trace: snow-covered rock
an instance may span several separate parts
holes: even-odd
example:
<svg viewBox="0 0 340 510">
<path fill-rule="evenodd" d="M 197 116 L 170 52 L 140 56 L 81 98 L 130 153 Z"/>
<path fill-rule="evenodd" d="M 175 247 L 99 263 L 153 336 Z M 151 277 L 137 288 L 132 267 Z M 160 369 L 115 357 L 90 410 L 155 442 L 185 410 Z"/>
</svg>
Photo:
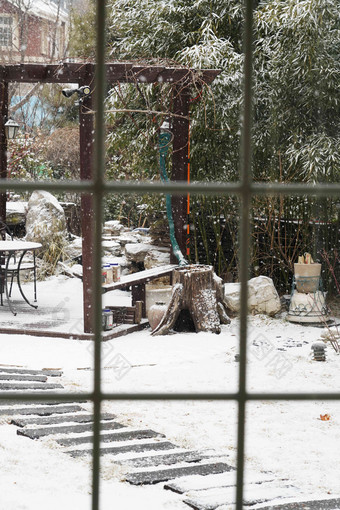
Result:
<svg viewBox="0 0 340 510">
<path fill-rule="evenodd" d="M 116 256 L 120 255 L 121 251 L 121 245 L 116 241 L 103 240 L 102 243 L 102 247 L 105 252 L 108 252 Z"/>
<path fill-rule="evenodd" d="M 152 251 L 154 247 L 152 245 L 143 243 L 129 243 L 125 245 L 125 253 L 127 260 L 137 263 L 144 262 L 146 256 Z"/>
<path fill-rule="evenodd" d="M 6 223 L 9 225 L 24 225 L 26 220 L 27 206 L 27 202 L 19 201 L 8 201 L 6 205 Z"/>
<path fill-rule="evenodd" d="M 104 232 L 111 235 L 119 235 L 126 230 L 125 226 L 122 224 L 117 220 L 109 220 L 111 221 L 106 221 L 104 225 Z"/>
<path fill-rule="evenodd" d="M 224 285 L 224 302 L 227 307 L 231 312 L 236 313 L 240 311 L 240 290 L 241 288 L 240 283 L 228 283 Z"/>
<path fill-rule="evenodd" d="M 55 236 L 66 235 L 66 222 L 64 210 L 55 197 L 47 191 L 34 191 L 31 196 L 28 202 L 28 207 L 26 219 L 26 241 L 40 242 L 43 246 L 47 248 L 51 240 Z"/>
<path fill-rule="evenodd" d="M 252 313 L 266 314 L 272 316 L 279 312 L 281 309 L 281 301 L 271 278 L 264 276 L 260 276 L 252 279 L 248 282 L 248 305 Z"/>
<path fill-rule="evenodd" d="M 155 267 L 166 265 L 170 264 L 170 247 L 167 251 L 167 249 L 160 250 L 154 249 L 148 253 L 147 254 L 144 259 L 144 265 L 145 269 L 151 269 Z"/>
<path fill-rule="evenodd" d="M 125 246 L 128 244 L 132 244 L 141 242 L 141 238 L 140 234 L 124 233 L 118 237 L 115 238 L 116 241 L 120 243 L 120 245 L 124 247 Z"/>
<path fill-rule="evenodd" d="M 271 278 L 263 276 L 259 276 L 248 281 L 248 311 L 254 314 L 265 314 L 272 316 L 279 312 L 281 308 L 281 304 L 280 299 Z M 224 285 L 224 301 L 227 307 L 231 312 L 238 313 L 240 310 L 240 283 L 229 283 Z"/>
</svg>

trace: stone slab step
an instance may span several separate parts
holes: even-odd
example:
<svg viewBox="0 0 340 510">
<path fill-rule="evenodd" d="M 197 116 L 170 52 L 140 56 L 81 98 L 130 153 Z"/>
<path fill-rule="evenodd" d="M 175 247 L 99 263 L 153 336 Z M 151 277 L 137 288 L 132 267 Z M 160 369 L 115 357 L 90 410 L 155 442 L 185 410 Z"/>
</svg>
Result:
<svg viewBox="0 0 340 510">
<path fill-rule="evenodd" d="M 19 416 L 30 415 L 47 416 L 55 414 L 69 413 L 73 412 L 84 411 L 82 407 L 78 405 L 58 405 L 56 406 L 50 405 L 46 406 L 37 407 L 35 406 L 18 408 L 8 407 L 4 407 L 0 408 L 0 415 Z"/>
<path fill-rule="evenodd" d="M 180 494 L 183 494 L 187 492 L 217 488 L 222 488 L 235 486 L 236 482 L 236 470 L 232 470 L 232 471 L 219 474 L 208 475 L 203 477 L 201 476 L 192 476 L 184 477 L 166 484 L 164 488 Z M 277 479 L 272 474 L 260 473 L 247 473 L 246 487 L 250 483 L 254 483 L 258 484 L 266 482 L 272 482 Z M 284 483 L 286 480 L 281 479 L 280 482 Z"/>
<path fill-rule="evenodd" d="M 334 498 L 322 500 L 313 500 L 301 501 L 293 503 L 286 503 L 278 504 L 262 507 L 261 506 L 261 510 L 322 510 L 340 510 L 340 497 L 338 498 Z"/>
<path fill-rule="evenodd" d="M 167 469 L 155 471 L 146 471 L 129 474 L 125 480 L 134 485 L 157 484 L 155 483 L 165 482 L 171 479 L 175 479 L 179 477 L 193 475 L 205 475 L 224 472 L 233 469 L 232 467 L 225 463 L 214 463 L 210 464 L 204 464 Z"/>
<path fill-rule="evenodd" d="M 27 437 L 31 439 L 38 439 L 45 436 L 50 435 L 62 434 L 81 433 L 91 431 L 93 428 L 93 423 L 89 423 L 85 424 L 71 425 L 63 426 L 42 428 L 32 429 L 21 428 L 17 430 L 17 434 Z M 124 426 L 116 422 L 110 422 L 101 424 L 101 430 L 113 430 L 123 428 Z"/>
<path fill-rule="evenodd" d="M 160 434 L 152 430 L 147 429 L 145 430 L 131 431 L 127 431 L 119 432 L 111 434 L 106 434 L 101 436 L 101 442 L 127 441 L 131 440 L 142 439 L 154 438 L 159 437 L 166 437 L 162 434 Z M 57 441 L 60 445 L 65 446 L 71 446 L 89 443 L 92 443 L 93 439 L 93 435 L 88 435 L 90 436 L 86 436 L 71 438 L 66 438 L 58 439 Z"/>
<path fill-rule="evenodd" d="M 93 414 L 69 414 L 71 415 L 51 416 L 45 417 L 23 418 L 15 418 L 11 420 L 11 424 L 21 427 L 34 424 L 38 426 L 43 425 L 50 425 L 62 423 L 82 423 L 93 422 Z M 116 415 L 112 414 L 105 413 L 101 415 L 101 420 L 112 420 L 116 418 Z"/>
<path fill-rule="evenodd" d="M 115 463 L 120 464 L 126 466 L 131 466 L 135 468 L 149 467 L 163 465 L 170 465 L 182 462 L 186 462 L 190 463 L 194 462 L 198 462 L 202 460 L 202 455 L 197 452 L 193 451 L 188 451 L 184 452 L 176 453 L 171 453 L 159 455 L 155 455 L 147 457 L 139 457 L 130 459 L 115 461 Z"/>
<path fill-rule="evenodd" d="M 38 390 L 36 389 L 42 390 L 61 389 L 64 387 L 60 384 L 48 383 L 30 383 L 26 384 L 4 383 L 0 383 L 0 390 Z"/>
<path fill-rule="evenodd" d="M 63 376 L 61 371 L 53 370 L 33 370 L 21 368 L 8 368 L 0 367 L 0 373 L 12 373 L 34 375 L 44 375 L 54 377 L 59 377 Z"/>
<path fill-rule="evenodd" d="M 134 444 L 114 447 L 100 448 L 100 455 L 116 455 L 128 453 L 135 453 L 139 452 L 168 450 L 177 448 L 175 445 L 167 441 L 159 442 L 154 442 L 138 444 L 136 443 Z M 84 450 L 76 450 L 64 452 L 74 457 L 80 457 L 88 454 L 92 454 L 92 449 L 88 449 Z"/>
<path fill-rule="evenodd" d="M 0 372 L 0 380 L 7 381 L 13 380 L 14 381 L 19 381 L 46 382 L 47 380 L 47 376 L 39 375 L 8 374 L 1 374 Z"/>
<path fill-rule="evenodd" d="M 236 487 L 229 487 L 227 488 L 217 488 L 190 492 L 190 497 L 185 498 L 183 501 L 195 510 L 215 510 L 219 507 L 225 505 L 234 505 L 236 502 Z M 247 507 L 264 503 L 277 498 L 285 498 L 296 497 L 300 495 L 300 491 L 295 487 L 290 486 L 286 484 L 279 486 L 276 481 L 274 486 L 272 483 L 256 484 L 250 484 L 245 487 L 245 492 L 243 502 L 244 506 Z"/>
<path fill-rule="evenodd" d="M 67 401 L 53 400 L 43 401 L 21 400 L 11 400 L 4 403 L 0 404 L 0 410 L 4 407 L 19 405 L 30 406 L 35 406 L 39 404 L 42 405 L 46 406 L 55 405 L 77 405 L 83 403 L 88 403 L 88 401 L 84 400 L 71 401 Z"/>
</svg>

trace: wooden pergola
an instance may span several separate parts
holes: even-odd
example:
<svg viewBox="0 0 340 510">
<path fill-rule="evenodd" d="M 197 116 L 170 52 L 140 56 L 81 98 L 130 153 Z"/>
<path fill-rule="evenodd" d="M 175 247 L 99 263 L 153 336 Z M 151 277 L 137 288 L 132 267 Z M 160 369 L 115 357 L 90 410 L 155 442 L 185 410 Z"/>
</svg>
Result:
<svg viewBox="0 0 340 510">
<path fill-rule="evenodd" d="M 106 79 L 108 84 L 123 83 L 139 84 L 170 83 L 174 90 L 172 112 L 173 116 L 172 129 L 173 136 L 172 179 L 176 181 L 186 181 L 188 164 L 189 120 L 190 94 L 193 86 L 198 87 L 209 85 L 221 71 L 215 70 L 197 70 L 180 67 L 170 67 L 159 65 L 144 65 L 126 62 L 106 63 Z M 35 64 L 25 63 L 16 65 L 0 65 L 0 179 L 7 179 L 7 144 L 4 125 L 8 117 L 8 86 L 10 82 L 47 84 L 50 83 L 88 85 L 93 88 L 95 78 L 96 66 L 92 63 Z M 92 263 L 92 204 L 90 194 L 81 194 L 81 214 L 83 273 L 84 333 L 92 333 L 91 307 Z M 79 106 L 80 146 L 80 180 L 91 180 L 93 175 L 93 149 L 94 115 L 89 115 L 88 111 L 93 111 L 93 94 L 83 99 Z M 185 254 L 186 233 L 183 227 L 187 217 L 187 197 L 174 195 L 172 204 L 177 242 Z M 0 193 L 0 219 L 6 222 L 6 193 Z"/>
</svg>

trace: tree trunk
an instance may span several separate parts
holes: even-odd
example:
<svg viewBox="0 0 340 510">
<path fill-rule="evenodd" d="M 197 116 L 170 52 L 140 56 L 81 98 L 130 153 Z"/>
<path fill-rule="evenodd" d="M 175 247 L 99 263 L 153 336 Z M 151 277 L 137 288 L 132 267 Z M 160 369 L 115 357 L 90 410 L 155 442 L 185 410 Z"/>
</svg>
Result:
<svg viewBox="0 0 340 510">
<path fill-rule="evenodd" d="M 161 321 L 152 333 L 154 335 L 163 335 L 168 333 L 175 325 L 181 310 L 188 310 L 195 326 L 196 332 L 203 331 L 208 331 L 220 334 L 220 322 L 225 323 L 230 322 L 224 307 L 222 295 L 222 284 L 221 279 L 216 276 L 211 266 L 199 265 L 190 265 L 174 269 L 172 277 L 173 281 L 173 287 L 172 296 L 167 309 Z"/>
</svg>

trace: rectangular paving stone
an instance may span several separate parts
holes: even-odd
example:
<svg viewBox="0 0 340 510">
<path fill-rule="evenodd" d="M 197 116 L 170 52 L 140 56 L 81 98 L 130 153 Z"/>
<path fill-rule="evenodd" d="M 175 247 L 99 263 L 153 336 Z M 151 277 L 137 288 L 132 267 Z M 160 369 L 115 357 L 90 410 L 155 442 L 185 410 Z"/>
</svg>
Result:
<svg viewBox="0 0 340 510">
<path fill-rule="evenodd" d="M 279 498 L 283 498 L 296 497 L 300 495 L 300 491 L 296 487 L 292 487 L 285 484 L 279 486 L 276 481 L 275 483 L 253 484 L 245 485 L 245 490 L 243 503 L 246 508 Z M 194 491 L 190 492 L 190 497 L 184 500 L 185 503 L 196 510 L 214 510 L 224 505 L 234 505 L 236 502 L 236 487 L 229 487 L 227 488 L 218 488 Z"/>
<path fill-rule="evenodd" d="M 80 414 L 75 414 L 56 416 L 40 417 L 28 418 L 15 418 L 11 420 L 11 424 L 21 427 L 34 424 L 35 425 L 51 425 L 61 423 L 73 423 L 71 422 L 82 423 L 93 422 L 93 414 Z M 101 420 L 112 420 L 116 418 L 116 415 L 106 413 L 101 415 Z"/>
<path fill-rule="evenodd" d="M 47 406 L 35 407 L 35 406 L 19 408 L 7 407 L 0 408 L 0 415 L 20 416 L 21 415 L 29 415 L 48 416 L 54 414 L 69 413 L 71 412 L 84 411 L 83 407 L 76 405 L 61 405 L 55 406 L 49 405 L 51 406 Z"/>
<path fill-rule="evenodd" d="M 58 400 L 53 400 L 43 401 L 21 400 L 12 399 L 12 400 L 4 402 L 0 404 L 0 410 L 4 407 L 19 405 L 35 406 L 39 404 L 42 405 L 77 405 L 83 403 L 88 403 L 88 401 L 84 400 L 77 400 L 76 402 L 72 401 L 65 402 Z"/>
<path fill-rule="evenodd" d="M 0 367 L 0 373 L 15 373 L 19 374 L 40 375 L 44 375 L 54 377 L 59 377 L 63 374 L 62 373 L 61 371 L 49 370 L 33 370 L 21 368 L 8 368 Z"/>
<path fill-rule="evenodd" d="M 11 381 L 9 380 L 18 381 L 46 382 L 47 380 L 47 376 L 39 375 L 33 375 L 13 374 L 1 374 L 0 372 L 0 380 Z"/>
<path fill-rule="evenodd" d="M 236 469 L 230 470 L 232 471 L 218 474 L 207 475 L 203 477 L 198 475 L 194 476 L 184 477 L 178 479 L 170 482 L 164 485 L 164 489 L 172 490 L 174 492 L 181 494 L 188 492 L 217 488 L 235 487 L 236 483 Z M 247 473 L 247 484 L 255 483 L 258 484 L 266 482 L 272 482 L 277 479 L 272 474 L 260 473 Z M 284 483 L 286 480 L 279 479 L 279 483 Z"/>
<path fill-rule="evenodd" d="M 304 510 L 302 509 L 309 510 L 340 510 L 340 498 L 331 498 L 333 499 L 319 500 L 313 500 L 301 501 L 294 503 L 284 503 L 277 505 L 266 506 L 261 508 L 261 510 Z"/>
<path fill-rule="evenodd" d="M 148 467 L 162 465 L 168 465 L 175 464 L 181 462 L 198 462 L 202 460 L 202 456 L 198 452 L 190 451 L 175 453 L 171 453 L 160 455 L 155 455 L 147 457 L 140 457 L 124 460 L 119 460 L 115 463 L 127 466 L 132 466 L 136 468 L 141 467 Z"/>
<path fill-rule="evenodd" d="M 117 455 L 127 453 L 133 453 L 151 451 L 155 451 L 168 450 L 177 448 L 175 445 L 167 441 L 162 442 L 155 442 L 138 444 L 134 444 L 114 447 L 100 448 L 100 454 L 103 455 L 109 454 L 112 455 Z M 80 457 L 85 455 L 92 454 L 92 449 L 87 449 L 85 450 L 75 450 L 64 452 L 74 457 Z"/>
<path fill-rule="evenodd" d="M 86 423 L 88 424 L 69 425 L 57 427 L 40 428 L 34 429 L 29 429 L 21 428 L 17 430 L 17 434 L 34 439 L 38 439 L 45 436 L 49 435 L 79 433 L 87 432 L 93 430 L 93 423 Z M 123 428 L 124 426 L 116 422 L 111 422 L 107 423 L 103 423 L 100 430 L 111 430 Z"/>
<path fill-rule="evenodd" d="M 25 384 L 5 383 L 0 383 L 0 390 L 38 390 L 36 389 L 42 390 L 61 389 L 64 387 L 60 384 L 46 383 L 29 383 Z"/>
<path fill-rule="evenodd" d="M 101 442 L 125 441 L 139 439 L 145 439 L 157 437 L 166 437 L 162 434 L 160 434 L 152 430 L 146 430 L 132 431 L 128 431 L 118 432 L 114 434 L 109 434 L 101 436 Z M 84 444 L 93 442 L 93 435 L 88 435 L 90 436 L 85 436 L 73 438 L 66 438 L 58 439 L 57 441 L 60 445 L 65 446 L 70 446 Z"/>
<path fill-rule="evenodd" d="M 204 464 L 167 469 L 156 471 L 151 471 L 139 472 L 131 474 L 126 477 L 126 481 L 134 485 L 157 484 L 155 483 L 165 482 L 169 480 L 184 476 L 195 475 L 205 475 L 230 471 L 232 467 L 224 463 L 215 463 L 211 464 Z"/>
</svg>

